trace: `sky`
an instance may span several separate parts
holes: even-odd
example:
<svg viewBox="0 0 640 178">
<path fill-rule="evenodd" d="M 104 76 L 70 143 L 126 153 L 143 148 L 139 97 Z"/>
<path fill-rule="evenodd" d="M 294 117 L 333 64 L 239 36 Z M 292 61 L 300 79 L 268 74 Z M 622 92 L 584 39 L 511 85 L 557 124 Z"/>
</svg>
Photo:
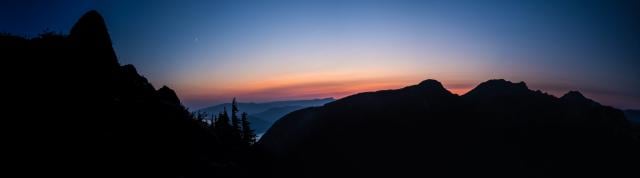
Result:
<svg viewBox="0 0 640 178">
<path fill-rule="evenodd" d="M 322 0 L 299 0 L 295 1 L 275 0 L 194 1 L 58 0 L 54 1 L 24 0 L 20 1 L 2 1 L 0 8 L 0 31 L 31 37 L 46 30 L 66 34 L 77 19 L 88 10 L 96 9 L 104 16 L 118 57 L 121 64 L 133 64 L 157 89 L 164 84 L 174 89 L 187 107 L 197 108 L 229 101 L 235 96 L 241 101 L 265 101 L 332 97 L 339 98 L 360 92 L 399 88 L 415 84 L 426 79 L 438 79 L 448 90 L 461 95 L 483 81 L 500 78 L 516 82 L 525 81 L 530 88 L 559 96 L 571 90 L 577 90 L 600 103 L 624 109 L 640 109 L 640 4 L 636 1 L 544 1 L 454 0 L 450 1 Z"/>
</svg>

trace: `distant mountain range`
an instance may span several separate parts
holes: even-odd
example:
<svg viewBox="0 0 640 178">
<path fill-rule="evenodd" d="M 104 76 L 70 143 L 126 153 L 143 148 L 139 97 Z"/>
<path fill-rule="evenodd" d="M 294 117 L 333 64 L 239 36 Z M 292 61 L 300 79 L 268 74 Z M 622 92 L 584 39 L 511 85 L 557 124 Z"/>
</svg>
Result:
<svg viewBox="0 0 640 178">
<path fill-rule="evenodd" d="M 257 103 L 250 102 L 246 103 L 239 102 L 238 107 L 241 112 L 247 112 L 253 129 L 255 129 L 256 133 L 260 135 L 266 131 L 272 124 L 283 116 L 293 111 L 309 107 L 321 106 L 336 100 L 333 98 L 320 98 L 322 99 L 299 100 L 291 100 Z M 226 107 L 228 111 L 231 107 L 231 103 L 224 103 L 197 110 L 199 112 L 204 112 L 210 115 L 222 112 Z"/>
<path fill-rule="evenodd" d="M 514 83 L 503 80 L 490 80 L 481 84 L 466 94 L 461 96 L 449 92 L 436 80 L 425 80 L 419 84 L 400 89 L 361 93 L 343 98 L 320 107 L 297 110 L 281 118 L 264 135 L 257 146 L 267 158 L 265 170 L 275 177 L 330 177 L 337 175 L 348 177 L 594 177 L 622 177 L 633 174 L 638 165 L 638 138 L 621 110 L 601 105 L 576 91 L 570 92 L 559 98 L 542 92 L 530 90 L 524 82 Z"/>
</svg>

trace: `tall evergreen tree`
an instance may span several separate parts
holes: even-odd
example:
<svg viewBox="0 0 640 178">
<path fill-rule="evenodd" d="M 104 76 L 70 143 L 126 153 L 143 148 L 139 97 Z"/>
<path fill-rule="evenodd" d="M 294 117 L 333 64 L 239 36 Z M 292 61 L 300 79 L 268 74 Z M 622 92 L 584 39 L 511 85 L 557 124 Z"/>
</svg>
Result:
<svg viewBox="0 0 640 178">
<path fill-rule="evenodd" d="M 217 120 L 217 116 L 214 114 L 212 114 L 210 120 L 210 125 L 209 125 L 211 129 L 215 128 L 215 123 Z"/>
<path fill-rule="evenodd" d="M 233 142 L 232 133 L 233 132 L 230 124 L 229 123 L 229 118 L 225 107 L 223 111 L 219 113 L 218 117 L 216 120 L 215 124 L 214 131 L 218 137 L 219 138 L 225 143 L 228 143 Z"/>
<path fill-rule="evenodd" d="M 225 130 L 230 127 L 228 113 L 227 115 L 226 106 L 223 111 L 219 113 L 218 117 L 215 124 L 217 130 Z"/>
<path fill-rule="evenodd" d="M 243 112 L 242 115 L 242 136 L 243 142 L 244 142 L 250 145 L 255 143 L 256 141 L 256 136 L 254 132 L 254 130 L 252 130 L 250 126 L 250 122 L 248 120 L 248 116 L 246 112 Z"/>
<path fill-rule="evenodd" d="M 237 99 L 233 98 L 231 112 L 231 118 L 232 126 L 234 130 L 234 134 L 238 136 L 240 136 L 241 128 L 239 119 L 237 114 L 239 111 L 236 100 Z"/>
</svg>

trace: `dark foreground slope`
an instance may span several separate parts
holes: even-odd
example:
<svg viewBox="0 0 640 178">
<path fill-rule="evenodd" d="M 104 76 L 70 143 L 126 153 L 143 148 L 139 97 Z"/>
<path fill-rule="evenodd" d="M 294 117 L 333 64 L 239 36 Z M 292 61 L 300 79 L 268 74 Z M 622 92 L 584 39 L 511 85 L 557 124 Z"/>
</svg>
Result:
<svg viewBox="0 0 640 178">
<path fill-rule="evenodd" d="M 28 163 L 30 172 L 46 173 L 49 177 L 53 172 L 63 172 L 64 176 L 99 177 L 191 177 L 224 175 L 228 173 L 238 175 L 237 164 L 234 160 L 238 149 L 221 146 L 214 134 L 206 130 L 202 123 L 192 119 L 191 115 L 181 104 L 175 92 L 166 86 L 157 89 L 148 82 L 146 78 L 138 74 L 135 67 L 131 65 L 119 65 L 104 20 L 96 11 L 90 11 L 80 18 L 68 35 L 46 34 L 30 39 L 3 34 L 0 38 L 3 60 L 10 62 L 15 71 L 10 76 L 9 93 L 21 97 L 12 100 L 12 105 L 28 109 L 11 111 L 23 115 L 17 120 L 32 121 L 38 119 L 36 124 L 30 123 L 24 133 L 34 135 L 34 139 L 20 138 L 22 143 L 37 143 L 23 150 L 36 159 L 19 158 Z"/>
<path fill-rule="evenodd" d="M 380 176 L 393 177 L 458 177 L 462 176 L 485 177 L 570 177 L 588 176 L 609 177 L 633 177 L 633 170 L 637 170 L 637 140 L 632 136 L 629 125 L 621 111 L 597 103 L 584 97 L 579 92 L 570 92 L 559 98 L 536 91 L 530 91 L 524 83 L 513 83 L 502 80 L 491 80 L 481 84 L 467 94 L 460 96 L 451 94 L 436 80 L 427 80 L 419 84 L 400 89 L 356 94 L 323 106 L 296 111 L 282 118 L 264 135 L 258 144 L 268 159 L 267 167 L 264 171 L 276 177 L 330 177 L 341 176 L 374 177 Z"/>
</svg>

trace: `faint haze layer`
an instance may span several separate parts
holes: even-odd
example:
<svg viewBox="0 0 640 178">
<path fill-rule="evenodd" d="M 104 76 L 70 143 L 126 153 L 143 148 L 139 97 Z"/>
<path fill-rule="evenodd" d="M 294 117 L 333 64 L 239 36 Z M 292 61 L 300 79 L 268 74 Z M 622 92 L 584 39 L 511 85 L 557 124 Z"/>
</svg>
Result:
<svg viewBox="0 0 640 178">
<path fill-rule="evenodd" d="M 78 16 L 90 9 L 96 9 L 104 15 L 118 57 L 123 64 L 134 64 L 156 86 L 169 85 L 175 87 L 185 105 L 194 108 L 228 101 L 235 96 L 241 101 L 263 101 L 328 97 L 341 97 L 363 91 L 396 88 L 430 78 L 439 79 L 448 90 L 461 95 L 479 83 L 491 78 L 503 78 L 513 81 L 526 81 L 530 88 L 543 90 L 558 96 L 570 90 L 578 90 L 603 104 L 624 108 L 640 108 L 640 15 L 637 10 L 638 1 L 375 1 L 266 1 L 96 1 L 62 0 L 57 1 L 4 1 L 0 7 L 0 31 L 27 36 L 35 36 L 44 29 L 66 34 Z"/>
</svg>

